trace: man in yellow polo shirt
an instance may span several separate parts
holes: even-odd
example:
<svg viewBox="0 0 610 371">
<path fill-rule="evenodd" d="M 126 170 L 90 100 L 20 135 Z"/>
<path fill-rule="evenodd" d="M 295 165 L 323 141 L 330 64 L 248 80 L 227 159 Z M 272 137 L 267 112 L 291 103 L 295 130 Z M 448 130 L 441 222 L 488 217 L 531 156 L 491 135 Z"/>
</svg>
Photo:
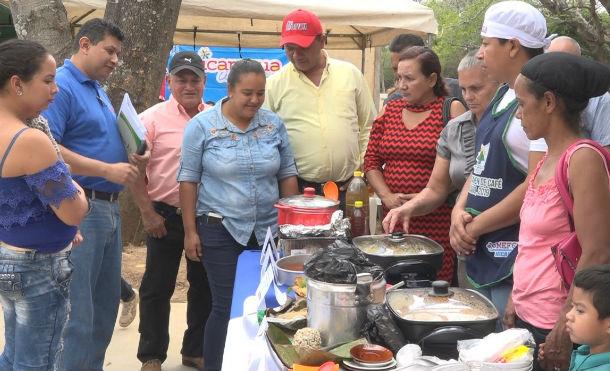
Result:
<svg viewBox="0 0 610 371">
<path fill-rule="evenodd" d="M 280 116 L 285 123 L 294 154 L 299 175 L 299 188 L 312 185 L 320 194 L 322 185 L 327 181 L 335 181 L 342 187 L 352 176 L 354 171 L 360 167 L 367 147 L 370 129 L 376 113 L 371 94 L 360 71 L 352 64 L 334 59 L 329 57 L 324 49 L 326 39 L 321 22 L 316 15 L 308 11 L 299 9 L 287 15 L 283 21 L 280 46 L 284 48 L 290 63 L 268 79 L 266 87 L 266 96 L 265 105 Z"/>
</svg>

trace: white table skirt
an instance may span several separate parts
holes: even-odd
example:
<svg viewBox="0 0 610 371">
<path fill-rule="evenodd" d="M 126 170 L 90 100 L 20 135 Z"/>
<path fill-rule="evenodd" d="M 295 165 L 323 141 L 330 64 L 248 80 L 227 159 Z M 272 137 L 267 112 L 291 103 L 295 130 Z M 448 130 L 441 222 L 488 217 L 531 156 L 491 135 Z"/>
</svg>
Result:
<svg viewBox="0 0 610 371">
<path fill-rule="evenodd" d="M 270 348 L 264 335 L 257 336 L 258 326 L 256 323 L 256 314 L 248 316 L 238 317 L 230 320 L 228 327 L 223 360 L 222 371 L 229 371 L 241 370 L 248 371 L 284 371 L 288 370 L 281 362 L 277 356 Z"/>
</svg>

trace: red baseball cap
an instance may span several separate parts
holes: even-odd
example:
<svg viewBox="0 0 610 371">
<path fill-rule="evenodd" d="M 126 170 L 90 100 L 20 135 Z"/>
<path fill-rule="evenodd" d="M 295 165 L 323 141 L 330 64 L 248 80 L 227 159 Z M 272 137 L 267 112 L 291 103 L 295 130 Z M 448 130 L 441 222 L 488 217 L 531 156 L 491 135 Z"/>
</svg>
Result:
<svg viewBox="0 0 610 371">
<path fill-rule="evenodd" d="M 298 9 L 288 14 L 283 20 L 280 43 L 280 47 L 282 47 L 286 44 L 294 44 L 304 48 L 310 47 L 316 37 L 323 34 L 323 27 L 318 17 L 313 13 L 302 9 Z"/>
</svg>

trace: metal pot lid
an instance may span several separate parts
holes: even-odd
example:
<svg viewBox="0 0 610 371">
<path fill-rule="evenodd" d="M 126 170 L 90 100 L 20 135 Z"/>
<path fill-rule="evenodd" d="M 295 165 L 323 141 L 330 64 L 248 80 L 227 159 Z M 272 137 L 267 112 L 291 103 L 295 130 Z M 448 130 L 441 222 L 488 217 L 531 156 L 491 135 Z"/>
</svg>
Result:
<svg viewBox="0 0 610 371">
<path fill-rule="evenodd" d="M 360 236 L 353 239 L 353 244 L 364 252 L 368 254 L 380 256 L 404 256 L 417 255 L 442 254 L 444 250 L 437 242 L 427 237 L 419 235 L 407 234 L 401 232 L 388 235 L 370 235 Z"/>
<path fill-rule="evenodd" d="M 388 306 L 400 317 L 406 320 L 421 322 L 468 322 L 490 320 L 498 317 L 498 312 L 491 302 L 475 291 L 456 287 L 449 287 L 449 283 L 445 281 L 435 281 L 432 288 L 399 289 L 388 292 L 386 298 Z"/>
<path fill-rule="evenodd" d="M 331 208 L 337 206 L 339 203 L 339 201 L 332 200 L 315 194 L 315 188 L 306 187 L 302 195 L 295 195 L 280 199 L 278 203 L 281 205 L 293 207 L 314 209 Z"/>
</svg>

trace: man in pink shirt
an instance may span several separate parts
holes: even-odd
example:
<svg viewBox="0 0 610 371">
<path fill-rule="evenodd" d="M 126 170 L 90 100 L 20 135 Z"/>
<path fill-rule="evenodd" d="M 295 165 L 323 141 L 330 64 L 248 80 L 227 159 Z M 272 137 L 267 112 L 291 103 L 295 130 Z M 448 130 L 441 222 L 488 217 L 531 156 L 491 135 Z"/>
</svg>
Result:
<svg viewBox="0 0 610 371">
<path fill-rule="evenodd" d="M 143 112 L 140 117 L 147 130 L 147 143 L 152 154 L 146 169 L 146 178 L 140 177 L 136 186 L 144 191 L 134 193 L 135 200 L 141 212 L 144 227 L 148 234 L 146 267 L 140 289 L 140 338 L 137 357 L 143 363 L 141 371 L 161 371 L 161 365 L 166 358 L 169 341 L 168 331 L 170 308 L 170 299 L 174 290 L 179 265 L 183 251 L 184 234 L 179 199 L 179 186 L 176 180 L 184 131 L 189 120 L 205 108 L 202 102 L 205 80 L 204 63 L 195 52 L 179 52 L 171 59 L 167 80 L 172 94 L 169 100 L 157 104 Z M 211 307 L 211 298 L 206 273 L 201 263 L 192 261 L 185 257 L 187 261 L 187 278 L 190 284 L 187 299 L 187 329 L 184 334 L 181 353 L 183 365 L 203 370 L 203 332 Z"/>
</svg>

